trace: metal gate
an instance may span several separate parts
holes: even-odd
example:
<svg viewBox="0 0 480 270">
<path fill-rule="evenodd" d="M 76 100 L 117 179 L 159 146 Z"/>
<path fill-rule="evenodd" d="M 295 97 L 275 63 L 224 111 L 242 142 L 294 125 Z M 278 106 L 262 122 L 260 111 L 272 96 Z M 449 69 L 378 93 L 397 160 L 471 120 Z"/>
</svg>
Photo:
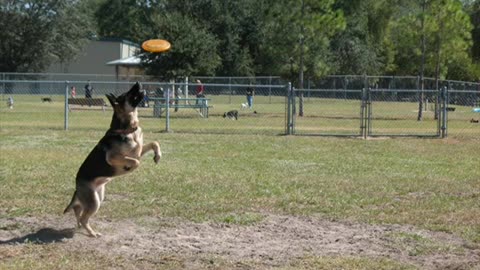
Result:
<svg viewBox="0 0 480 270">
<path fill-rule="evenodd" d="M 306 135 L 341 136 L 369 137 L 378 136 L 404 136 L 427 137 L 446 137 L 447 97 L 445 88 L 441 90 L 383 89 L 376 88 L 342 89 L 301 89 L 297 90 L 291 88 L 288 95 L 287 118 L 288 120 L 286 134 Z"/>
</svg>

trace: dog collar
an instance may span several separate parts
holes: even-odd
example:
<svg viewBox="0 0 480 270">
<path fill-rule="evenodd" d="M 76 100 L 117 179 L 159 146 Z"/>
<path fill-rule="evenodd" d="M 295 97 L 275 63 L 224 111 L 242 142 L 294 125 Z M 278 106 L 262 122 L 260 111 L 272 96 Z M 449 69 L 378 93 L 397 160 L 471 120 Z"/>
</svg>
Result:
<svg viewBox="0 0 480 270">
<path fill-rule="evenodd" d="M 133 133 L 138 129 L 136 128 L 128 128 L 126 129 L 118 129 L 112 130 L 112 132 L 118 134 L 125 135 Z"/>
</svg>

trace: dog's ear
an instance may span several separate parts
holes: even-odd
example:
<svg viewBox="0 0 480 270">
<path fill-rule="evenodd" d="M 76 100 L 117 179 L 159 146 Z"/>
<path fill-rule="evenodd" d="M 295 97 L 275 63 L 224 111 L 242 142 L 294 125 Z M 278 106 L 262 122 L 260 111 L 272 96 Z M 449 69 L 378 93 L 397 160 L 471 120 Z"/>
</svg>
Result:
<svg viewBox="0 0 480 270">
<path fill-rule="evenodd" d="M 106 96 L 113 108 L 116 105 L 118 105 L 118 103 L 114 94 L 110 93 L 111 94 L 107 94 Z"/>
<path fill-rule="evenodd" d="M 131 91 L 140 91 L 141 89 L 141 84 L 138 82 L 136 82 L 132 87 L 130 90 Z"/>
</svg>

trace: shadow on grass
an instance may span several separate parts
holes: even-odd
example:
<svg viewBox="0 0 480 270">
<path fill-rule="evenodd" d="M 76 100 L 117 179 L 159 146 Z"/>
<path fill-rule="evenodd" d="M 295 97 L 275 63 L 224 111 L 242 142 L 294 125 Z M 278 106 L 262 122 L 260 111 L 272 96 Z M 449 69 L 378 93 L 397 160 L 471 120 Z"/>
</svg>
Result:
<svg viewBox="0 0 480 270">
<path fill-rule="evenodd" d="M 38 244 L 47 244 L 52 243 L 59 242 L 65 239 L 73 238 L 75 229 L 68 229 L 58 230 L 50 228 L 43 228 L 34 233 L 30 233 L 22 237 L 16 237 L 9 240 L 4 241 L 0 241 L 0 245 L 15 244 L 29 243 Z"/>
</svg>

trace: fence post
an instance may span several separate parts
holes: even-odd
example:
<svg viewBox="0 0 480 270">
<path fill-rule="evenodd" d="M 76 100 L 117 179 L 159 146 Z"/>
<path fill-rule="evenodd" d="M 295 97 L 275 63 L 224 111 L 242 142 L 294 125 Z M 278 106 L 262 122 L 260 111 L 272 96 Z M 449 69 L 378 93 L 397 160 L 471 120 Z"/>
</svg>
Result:
<svg viewBox="0 0 480 270">
<path fill-rule="evenodd" d="M 441 137 L 444 138 L 448 137 L 447 136 L 448 110 L 447 112 L 448 98 L 448 90 L 447 86 L 444 86 L 441 91 L 442 103 L 441 119 L 442 119 L 441 133 Z"/>
<path fill-rule="evenodd" d="M 292 115 L 292 85 L 290 81 L 287 85 L 287 110 L 286 129 L 286 135 L 292 135 L 292 125 L 291 121 Z"/>
<path fill-rule="evenodd" d="M 367 137 L 367 126 L 368 122 L 367 109 L 367 99 L 368 83 L 368 79 L 366 75 L 364 75 L 364 86 L 362 90 L 361 97 L 361 110 L 360 115 L 361 113 L 360 128 L 360 136 L 364 138 L 365 140 Z"/>
<path fill-rule="evenodd" d="M 189 85 L 188 76 L 186 76 L 185 79 L 185 91 L 184 95 L 186 99 L 188 99 Z"/>
<path fill-rule="evenodd" d="M 64 130 L 68 130 L 69 116 L 69 106 L 68 102 L 69 92 L 69 82 L 67 81 L 65 81 L 65 89 L 64 98 L 65 102 L 64 111 Z"/>
<path fill-rule="evenodd" d="M 170 132 L 170 98 L 170 86 L 164 91 L 167 91 L 166 101 L 166 123 L 165 132 Z"/>
<path fill-rule="evenodd" d="M 233 94 L 232 85 L 231 77 L 230 76 L 228 80 L 229 80 L 228 86 L 229 84 L 229 93 L 230 91 L 229 100 L 229 104 L 233 103 L 232 102 L 232 98 Z"/>
<path fill-rule="evenodd" d="M 295 133 L 295 128 L 296 112 L 296 96 L 295 89 L 291 84 L 291 97 L 292 101 L 291 103 L 292 107 L 291 118 L 291 134 L 294 135 Z"/>
<path fill-rule="evenodd" d="M 2 85 L 1 98 L 2 102 L 4 101 L 5 89 L 5 73 L 2 73 Z"/>
<path fill-rule="evenodd" d="M 269 79 L 269 94 L 268 92 L 269 98 L 269 102 L 271 105 L 272 101 L 272 91 L 271 87 L 272 83 L 272 77 L 270 74 Z"/>
<path fill-rule="evenodd" d="M 366 122 L 367 120 L 366 126 L 367 130 L 366 131 L 365 139 L 369 136 L 370 136 L 372 132 L 371 131 L 372 113 L 372 95 L 370 86 L 367 90 L 367 100 L 366 109 L 367 117 Z"/>
</svg>

